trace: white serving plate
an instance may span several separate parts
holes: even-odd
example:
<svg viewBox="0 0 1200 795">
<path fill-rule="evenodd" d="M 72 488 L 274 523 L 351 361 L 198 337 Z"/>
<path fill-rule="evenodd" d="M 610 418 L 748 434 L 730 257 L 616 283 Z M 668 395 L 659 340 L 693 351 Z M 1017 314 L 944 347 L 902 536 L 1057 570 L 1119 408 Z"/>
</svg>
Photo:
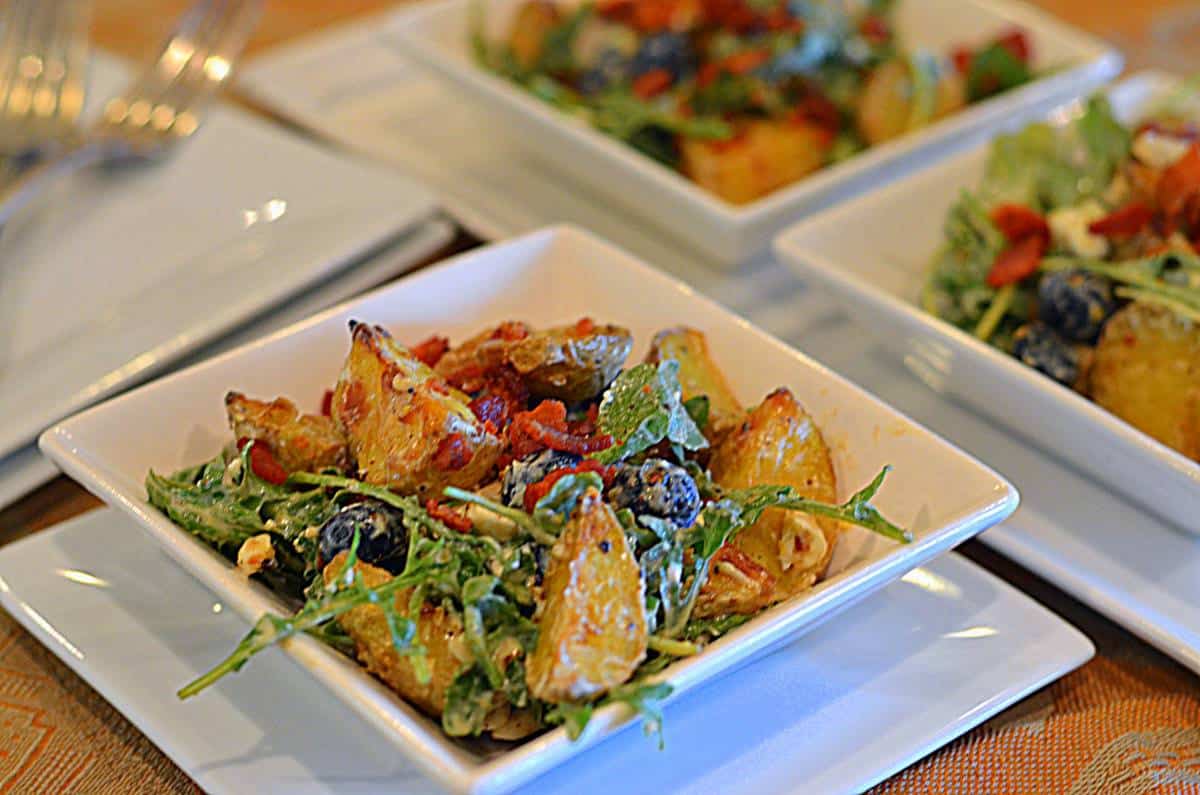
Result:
<svg viewBox="0 0 1200 795">
<path fill-rule="evenodd" d="M 977 186 L 988 151 L 987 143 L 936 167 L 799 224 L 780 235 L 776 252 L 803 275 L 824 286 L 861 323 L 869 328 L 932 388 L 963 400 L 1055 455 L 1063 458 L 1149 510 L 1190 532 L 1200 533 L 1200 466 L 1084 398 L 966 333 L 922 311 L 916 302 L 931 255 L 940 244 L 944 215 L 961 190 Z M 1109 93 L 1116 109 L 1125 120 L 1134 120 L 1167 94 L 1176 81 L 1160 73 L 1144 73 L 1123 82 Z M 1054 110 L 1047 118 L 1065 120 L 1079 107 L 1075 104 Z M 868 235 L 847 230 L 870 230 Z"/>
<path fill-rule="evenodd" d="M 584 795 L 611 793 L 611 769 L 637 770 L 637 776 L 622 781 L 622 793 L 723 793 L 727 795 L 784 795 L 802 781 L 810 792 L 861 792 L 1091 657 L 1094 648 L 1084 636 L 1024 595 L 957 555 L 948 555 L 911 572 L 838 618 L 734 675 L 704 686 L 666 708 L 666 750 L 661 752 L 637 732 L 623 733 L 522 789 L 523 793 L 571 792 Z M 170 695 L 235 645 L 245 631 L 244 622 L 144 539 L 136 525 L 115 511 L 102 509 L 0 549 L 0 605 L 134 723 L 209 794 L 260 792 L 426 795 L 440 789 L 367 724 L 280 655 L 266 654 L 237 677 L 222 681 L 206 699 L 181 703 Z M 711 714 L 731 717 L 714 732 Z"/>
<path fill-rule="evenodd" d="M 328 150 L 233 106 L 217 105 L 198 134 L 162 164 L 87 172 L 59 185 L 45 201 L 7 226 L 0 248 L 0 457 L 30 443 L 51 423 L 161 370 L 169 363 L 354 262 L 433 214 L 433 196 L 414 182 Z M 95 107 L 123 85 L 127 71 L 110 57 L 97 56 L 89 93 Z"/>
<path fill-rule="evenodd" d="M 405 51 L 461 87 L 501 125 L 544 160 L 725 263 L 737 263 L 766 248 L 773 234 L 798 218 L 942 156 L 948 147 L 975 133 L 1090 90 L 1118 73 L 1123 61 L 1117 52 L 1102 42 L 1026 4 L 1004 0 L 899 0 L 895 13 L 899 39 L 914 48 L 944 54 L 957 44 L 982 42 L 1016 25 L 1026 30 L 1032 41 L 1035 68 L 1062 67 L 1023 87 L 972 106 L 918 132 L 877 147 L 747 205 L 737 206 L 719 199 L 672 170 L 559 111 L 506 80 L 476 65 L 470 43 L 473 0 L 443 0 L 414 7 L 388 32 Z M 494 38 L 501 36 L 520 0 L 494 0 L 486 4 L 487 22 Z"/>
<path fill-rule="evenodd" d="M 102 498 L 135 517 L 168 552 L 247 619 L 281 606 L 266 590 L 249 584 L 231 565 L 145 503 L 142 481 L 148 468 L 167 471 L 211 456 L 228 436 L 220 398 L 230 387 L 261 395 L 287 394 L 313 409 L 344 360 L 348 339 L 345 325 L 353 317 L 384 324 L 402 340 L 420 339 L 437 330 L 459 340 L 481 327 L 516 317 L 541 326 L 589 315 L 629 327 L 638 342 L 633 359 L 639 359 L 656 329 L 685 322 L 706 331 L 717 360 L 733 364 L 729 372 L 742 400 L 754 402 L 781 383 L 790 386 L 824 430 L 845 494 L 869 481 L 885 462 L 897 468 L 876 501 L 882 511 L 913 530 L 916 541 L 904 547 L 856 529 L 846 533 L 827 579 L 811 591 L 761 615 L 696 656 L 663 673 L 679 694 L 772 648 L 1009 515 L 1016 506 L 1017 492 L 999 476 L 825 369 L 681 284 L 580 230 L 558 227 L 468 253 L 268 338 L 121 396 L 56 426 L 41 437 L 41 448 L 66 472 Z M 438 728 L 352 663 L 309 637 L 287 643 L 287 651 L 433 777 L 457 791 L 500 792 L 515 788 L 629 723 L 631 717 L 617 706 L 599 710 L 581 741 L 571 742 L 560 729 L 488 758 L 446 738 Z"/>
<path fill-rule="evenodd" d="M 379 253 L 328 278 L 213 343 L 195 351 L 176 364 L 180 365 L 195 362 L 261 337 L 379 285 L 429 259 L 454 238 L 454 225 L 445 218 L 436 217 L 413 227 Z M 57 467 L 40 453 L 34 443 L 0 459 L 0 510 L 59 475 Z"/>
</svg>

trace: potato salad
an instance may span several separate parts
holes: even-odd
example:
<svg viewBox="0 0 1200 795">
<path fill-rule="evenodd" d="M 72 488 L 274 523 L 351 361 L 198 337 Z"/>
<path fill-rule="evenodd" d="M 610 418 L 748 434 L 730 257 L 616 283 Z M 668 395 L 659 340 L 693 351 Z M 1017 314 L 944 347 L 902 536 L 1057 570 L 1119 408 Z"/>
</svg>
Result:
<svg viewBox="0 0 1200 795">
<path fill-rule="evenodd" d="M 575 738 L 598 705 L 620 701 L 644 714 L 649 729 L 659 726 L 658 702 L 671 691 L 659 674 L 772 605 L 802 593 L 823 578 L 844 527 L 854 524 L 903 544 L 911 537 L 871 505 L 887 469 L 845 499 L 822 431 L 787 387 L 776 389 L 749 408 L 741 403 L 710 355 L 703 332 L 677 327 L 657 333 L 643 362 L 629 363 L 633 340 L 627 329 L 586 319 L 543 330 L 513 320 L 454 344 L 441 335 L 403 345 L 381 326 L 351 321 L 346 362 L 325 396 L 307 396 L 315 411 L 306 414 L 288 397 L 263 398 L 230 391 L 225 397 L 231 441 L 210 460 L 172 474 L 147 474 L 149 503 L 289 604 L 292 612 L 263 615 L 232 654 L 179 693 L 191 697 L 277 642 L 306 632 L 348 655 L 452 736 L 516 741 L 561 724 Z"/>
</svg>

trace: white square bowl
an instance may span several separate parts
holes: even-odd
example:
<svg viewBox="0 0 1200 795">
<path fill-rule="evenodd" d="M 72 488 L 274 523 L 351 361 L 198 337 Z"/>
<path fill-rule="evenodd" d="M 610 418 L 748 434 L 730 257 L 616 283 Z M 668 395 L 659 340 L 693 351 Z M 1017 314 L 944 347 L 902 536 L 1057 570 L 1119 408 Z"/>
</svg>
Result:
<svg viewBox="0 0 1200 795">
<path fill-rule="evenodd" d="M 866 484 L 885 463 L 896 466 L 876 500 L 883 513 L 914 531 L 915 542 L 903 546 L 852 528 L 840 542 L 829 577 L 816 588 L 772 609 L 662 675 L 676 687 L 676 695 L 744 663 L 1008 516 L 1019 501 L 1015 490 L 998 475 L 837 376 L 688 288 L 586 233 L 570 227 L 555 227 L 469 253 L 247 346 L 155 382 L 63 422 L 42 435 L 41 448 L 68 473 L 100 497 L 134 517 L 171 556 L 247 619 L 282 606 L 267 590 L 250 583 L 225 560 L 146 503 L 142 482 L 147 470 L 168 471 L 211 457 L 228 437 L 221 397 L 231 388 L 262 396 L 289 395 L 312 410 L 341 367 L 348 345 L 347 321 L 356 318 L 388 326 L 400 340 L 418 340 L 436 331 L 460 339 L 482 327 L 515 317 L 539 326 L 587 316 L 628 326 L 634 334 L 639 359 L 656 329 L 683 323 L 703 329 L 743 401 L 754 402 L 779 385 L 789 386 L 813 414 L 831 445 L 843 496 Z M 351 661 L 310 638 L 299 636 L 285 645 L 296 661 L 374 725 L 427 773 L 457 792 L 505 792 L 628 724 L 630 716 L 619 707 L 601 709 L 580 741 L 571 742 L 560 728 L 508 750 L 487 752 L 447 738 L 436 723 L 423 716 Z"/>
<path fill-rule="evenodd" d="M 1086 399 L 952 325 L 924 312 L 916 302 L 932 255 L 941 243 L 944 216 L 962 190 L 977 187 L 991 145 L 984 143 L 937 166 L 792 227 L 777 239 L 776 252 L 802 275 L 827 288 L 855 320 L 868 327 L 932 388 L 960 399 L 1186 531 L 1200 534 L 1200 466 Z M 1108 93 L 1121 119 L 1133 122 L 1169 94 L 1179 81 L 1163 73 L 1146 72 L 1124 80 Z M 1064 124 L 1082 109 L 1077 101 L 1052 111 L 1045 118 Z"/>
<path fill-rule="evenodd" d="M 1118 53 L 1102 42 L 1027 4 L 1013 0 L 898 0 L 895 23 L 901 40 L 914 48 L 942 54 L 957 44 L 982 42 L 1017 25 L 1030 35 L 1037 70 L 1061 66 L 1024 86 L 976 104 L 913 133 L 868 150 L 741 207 L 727 202 L 623 143 L 558 110 L 477 64 L 470 45 L 471 6 L 478 0 L 444 0 L 425 4 L 395 18 L 394 27 L 384 33 L 410 54 L 462 88 L 535 153 L 560 170 L 603 193 L 722 264 L 736 264 L 761 251 L 786 224 L 930 162 L 945 153 L 947 147 L 1020 115 L 1030 117 L 1054 104 L 1080 95 L 1118 74 L 1123 61 Z M 487 24 L 498 36 L 522 0 L 487 0 Z"/>
</svg>

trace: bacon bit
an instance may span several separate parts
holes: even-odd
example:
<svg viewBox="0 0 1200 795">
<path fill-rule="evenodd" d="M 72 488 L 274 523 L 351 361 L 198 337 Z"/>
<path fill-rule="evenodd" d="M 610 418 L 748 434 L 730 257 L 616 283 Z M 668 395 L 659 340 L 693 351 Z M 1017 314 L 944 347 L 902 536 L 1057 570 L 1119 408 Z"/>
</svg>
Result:
<svg viewBox="0 0 1200 795">
<path fill-rule="evenodd" d="M 322 398 L 320 412 L 321 415 L 327 417 L 331 417 L 332 413 L 332 406 L 334 391 L 328 388 L 324 393 Z"/>
<path fill-rule="evenodd" d="M 432 459 L 433 465 L 441 471 L 446 472 L 459 470 L 469 464 L 473 457 L 473 452 L 465 437 L 460 433 L 454 433 L 442 440 Z"/>
<path fill-rule="evenodd" d="M 1043 237 L 1048 241 L 1050 237 L 1050 230 L 1047 223 L 1043 217 L 1028 207 L 1018 204 L 1003 204 L 995 207 L 991 212 L 990 216 L 992 221 L 1011 243 L 1016 243 L 1028 236 L 1034 235 Z"/>
<path fill-rule="evenodd" d="M 456 511 L 430 497 L 425 504 L 426 511 L 431 517 L 440 521 L 448 527 L 459 532 L 468 533 L 473 529 L 473 522 L 463 513 Z"/>
<path fill-rule="evenodd" d="M 480 421 L 497 429 L 502 428 L 507 419 L 509 408 L 506 400 L 499 395 L 488 394 L 475 398 L 470 402 L 469 407 Z"/>
<path fill-rule="evenodd" d="M 529 396 L 527 387 L 509 366 L 486 371 L 474 365 L 468 374 L 465 370 L 446 378 L 451 384 L 464 391 L 476 395 L 469 405 L 477 417 L 486 424 L 490 422 L 496 430 L 503 430 L 517 411 L 526 405 Z"/>
<path fill-rule="evenodd" d="M 574 325 L 574 334 L 581 337 L 586 336 L 594 332 L 596 325 L 594 321 L 589 317 L 583 317 Z"/>
<path fill-rule="evenodd" d="M 972 62 L 974 57 L 974 53 L 970 48 L 964 47 L 958 47 L 951 52 L 951 60 L 955 69 L 959 74 L 966 75 L 969 71 Z"/>
<path fill-rule="evenodd" d="M 830 100 L 820 93 L 811 92 L 798 103 L 793 113 L 792 119 L 797 122 L 814 124 L 833 133 L 841 127 L 841 115 L 837 108 Z"/>
<path fill-rule="evenodd" d="M 1046 239 L 1039 235 L 1029 235 L 1010 245 L 998 254 L 986 279 L 988 285 L 997 288 L 1020 281 L 1034 274 L 1037 270 L 1047 245 Z"/>
<path fill-rule="evenodd" d="M 593 460 L 587 459 L 572 467 L 558 469 L 549 473 L 542 479 L 526 487 L 524 494 L 524 507 L 527 512 L 532 512 L 538 502 L 549 493 L 557 482 L 568 475 L 589 472 L 594 472 L 599 474 L 606 487 L 610 485 L 615 475 L 615 468 L 603 465 Z"/>
<path fill-rule="evenodd" d="M 742 75 L 752 71 L 768 61 L 771 55 L 765 50 L 748 50 L 728 56 L 722 60 L 720 65 L 723 70 L 731 74 Z"/>
<path fill-rule="evenodd" d="M 450 348 L 449 341 L 445 336 L 434 335 L 410 348 L 411 354 L 432 369 Z"/>
<path fill-rule="evenodd" d="M 765 17 L 764 21 L 767 28 L 772 31 L 793 32 L 797 33 L 802 32 L 804 28 L 804 24 L 803 20 L 793 16 L 786 7 L 781 5 L 768 13 Z"/>
<path fill-rule="evenodd" d="M 441 379 L 430 379 L 427 383 L 431 392 L 442 395 L 449 395 L 451 386 Z"/>
<path fill-rule="evenodd" d="M 582 455 L 598 452 L 612 446 L 614 440 L 607 433 L 587 438 L 573 435 L 569 432 L 566 421 L 566 410 L 564 404 L 555 400 L 544 400 L 534 410 L 515 414 L 509 429 L 509 438 L 512 454 L 519 459 L 547 448 Z"/>
<path fill-rule="evenodd" d="M 1149 207 L 1140 202 L 1132 202 L 1091 223 L 1088 228 L 1090 233 L 1108 238 L 1121 239 L 1126 239 L 1138 233 L 1150 223 L 1153 217 L 1153 212 Z"/>
<path fill-rule="evenodd" d="M 1159 206 L 1166 217 L 1173 219 L 1183 211 L 1189 198 L 1200 191 L 1200 142 L 1193 144 L 1179 160 L 1162 172 L 1157 187 L 1157 198 Z"/>
<path fill-rule="evenodd" d="M 529 328 L 525 323 L 517 321 L 506 321 L 496 328 L 491 335 L 491 339 L 501 339 L 507 341 L 518 341 L 526 338 L 529 334 Z"/>
<path fill-rule="evenodd" d="M 585 418 L 580 420 L 568 423 L 568 430 L 572 435 L 579 436 L 591 436 L 596 432 L 597 428 L 599 405 L 594 403 L 589 407 Z"/>
<path fill-rule="evenodd" d="M 674 81 L 674 77 L 668 70 L 660 68 L 647 71 L 634 79 L 631 87 L 632 93 L 640 99 L 647 100 L 659 95 L 671 87 Z"/>
<path fill-rule="evenodd" d="M 288 474 L 272 453 L 266 443 L 260 440 L 253 440 L 254 442 L 250 449 L 249 460 L 252 472 L 259 478 L 275 485 L 283 484 L 287 480 Z M 243 450 L 252 440 L 244 436 L 237 441 L 237 447 L 239 451 Z"/>
<path fill-rule="evenodd" d="M 701 66 L 697 73 L 696 82 L 698 87 L 706 87 L 712 84 L 719 76 L 721 72 L 720 66 L 713 62 L 707 62 Z"/>
<path fill-rule="evenodd" d="M 891 30 L 887 21 L 881 16 L 874 14 L 868 14 L 861 19 L 859 26 L 859 33 L 869 41 L 875 44 L 883 44 L 891 38 Z"/>
<path fill-rule="evenodd" d="M 1031 44 L 1025 32 L 1019 29 L 1015 29 L 995 39 L 995 43 L 1009 51 L 1013 56 L 1023 64 L 1027 64 L 1031 61 L 1032 51 Z"/>
</svg>

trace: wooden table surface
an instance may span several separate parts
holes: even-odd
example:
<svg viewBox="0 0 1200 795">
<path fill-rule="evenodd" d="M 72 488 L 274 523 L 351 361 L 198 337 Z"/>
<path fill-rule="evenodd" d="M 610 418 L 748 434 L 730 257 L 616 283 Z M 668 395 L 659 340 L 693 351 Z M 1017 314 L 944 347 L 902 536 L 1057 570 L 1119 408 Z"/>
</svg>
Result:
<svg viewBox="0 0 1200 795">
<path fill-rule="evenodd" d="M 1173 0 L 1035 0 L 1038 5 L 1119 45 L 1132 68 L 1150 65 L 1195 70 L 1200 69 L 1200 56 L 1186 52 L 1170 40 L 1186 34 L 1200 44 L 1200 4 Z M 1196 679 L 1135 638 L 1012 563 L 972 541 L 961 551 L 1064 615 L 1098 641 L 1101 655 L 1137 654 L 1185 681 L 1195 696 L 1200 690 Z M 178 13 L 188 4 L 187 0 L 96 0 L 93 37 L 101 47 L 134 59 L 146 59 Z M 254 52 L 338 22 L 398 5 L 386 0 L 267 0 L 265 17 L 250 46 Z M 98 506 L 100 502 L 66 479 L 61 477 L 0 513 L 0 546 Z"/>
</svg>

